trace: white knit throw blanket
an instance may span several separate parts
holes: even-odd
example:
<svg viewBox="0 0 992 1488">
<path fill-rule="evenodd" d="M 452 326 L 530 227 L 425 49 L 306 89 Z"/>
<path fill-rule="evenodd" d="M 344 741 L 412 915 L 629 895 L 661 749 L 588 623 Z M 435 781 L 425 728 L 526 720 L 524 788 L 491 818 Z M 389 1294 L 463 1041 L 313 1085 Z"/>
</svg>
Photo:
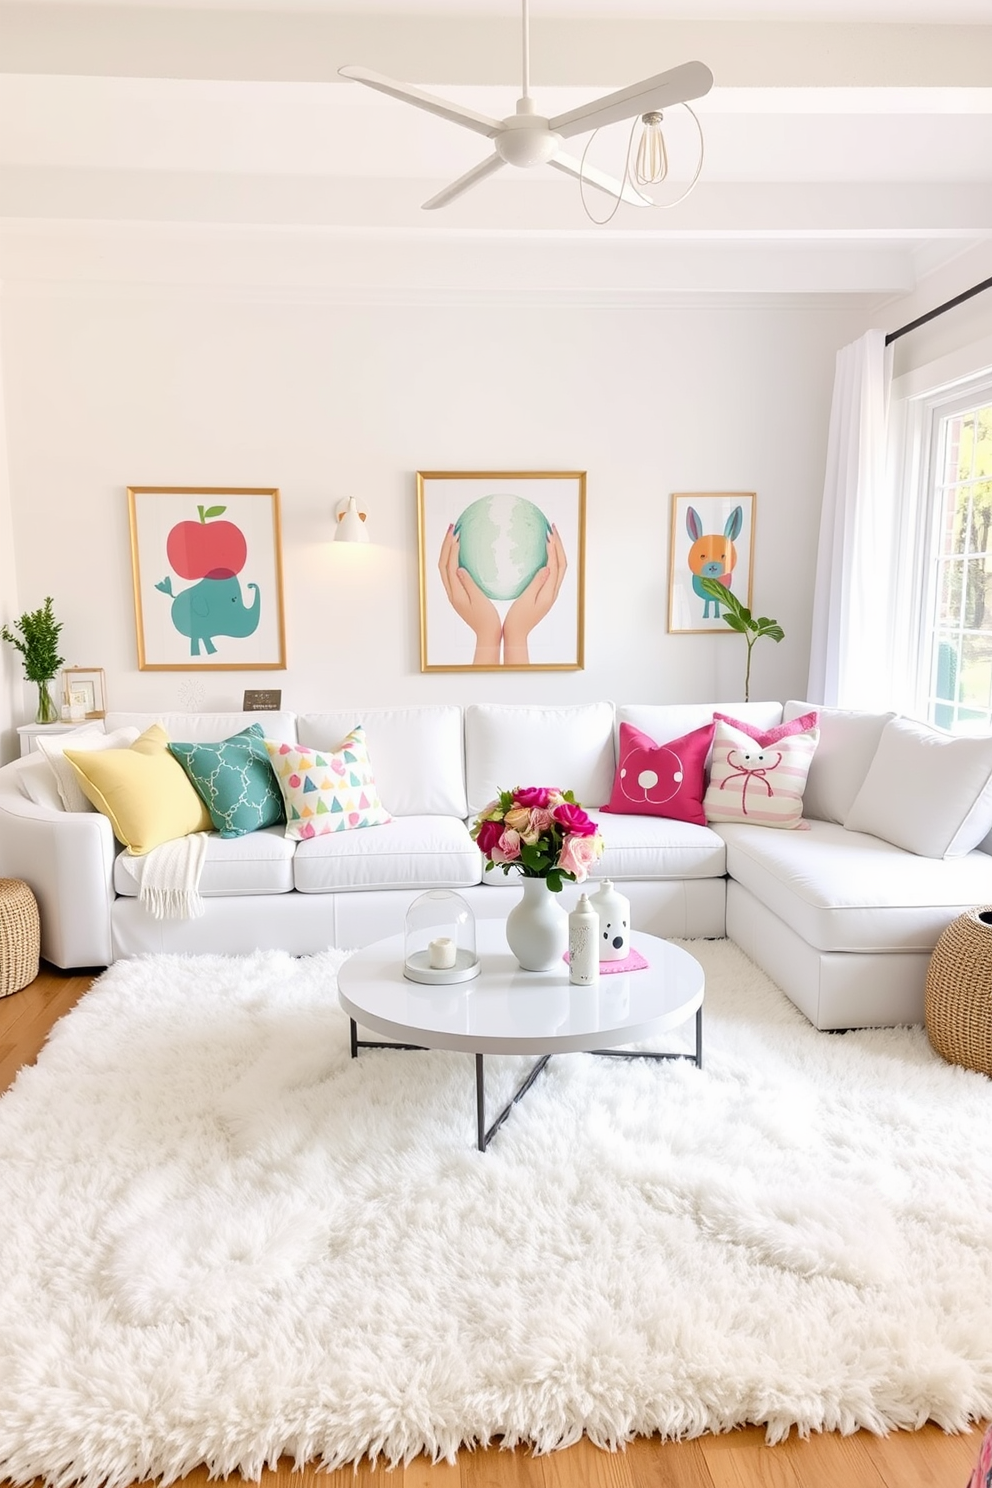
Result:
<svg viewBox="0 0 992 1488">
<path fill-rule="evenodd" d="M 139 883 L 139 904 L 157 919 L 187 919 L 201 917 L 205 910 L 199 891 L 199 883 L 206 852 L 207 834 L 200 832 L 167 841 L 143 855 L 132 857 L 130 866 Z"/>
</svg>

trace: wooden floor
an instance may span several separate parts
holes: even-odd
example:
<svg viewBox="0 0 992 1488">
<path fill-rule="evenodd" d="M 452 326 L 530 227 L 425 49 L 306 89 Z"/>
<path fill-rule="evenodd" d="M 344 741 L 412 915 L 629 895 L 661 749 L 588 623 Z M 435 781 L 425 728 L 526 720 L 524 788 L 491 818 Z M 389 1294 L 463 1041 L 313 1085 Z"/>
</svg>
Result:
<svg viewBox="0 0 992 1488">
<path fill-rule="evenodd" d="M 381 1464 L 373 1469 L 366 1463 L 327 1474 L 310 1467 L 295 1473 L 289 1460 L 263 1475 L 264 1488 L 302 1488 L 314 1481 L 319 1488 L 516 1488 L 698 1488 L 965 1488 L 979 1452 L 981 1425 L 967 1435 L 947 1435 L 931 1424 L 915 1432 L 897 1432 L 881 1439 L 863 1431 L 850 1437 L 828 1434 L 767 1447 L 761 1428 L 747 1428 L 676 1444 L 641 1437 L 616 1454 L 600 1451 L 586 1442 L 543 1457 L 495 1448 L 460 1452 L 457 1464 L 433 1464 L 423 1459 L 391 1471 Z M 34 1061 L 52 1025 L 84 994 L 92 981 L 88 975 L 70 975 L 45 966 L 32 985 L 0 1001 L 0 1092 L 10 1086 L 21 1066 Z M 205 1488 L 209 1480 L 205 1467 L 180 1481 Z"/>
</svg>

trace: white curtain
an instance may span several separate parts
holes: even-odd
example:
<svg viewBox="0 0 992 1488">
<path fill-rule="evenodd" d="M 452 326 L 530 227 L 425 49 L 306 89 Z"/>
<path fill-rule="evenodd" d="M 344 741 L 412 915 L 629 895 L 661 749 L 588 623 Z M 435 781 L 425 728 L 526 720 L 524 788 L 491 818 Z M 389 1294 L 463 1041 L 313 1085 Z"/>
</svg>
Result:
<svg viewBox="0 0 992 1488">
<path fill-rule="evenodd" d="M 891 674 L 893 634 L 891 618 L 896 542 L 892 483 L 886 479 L 886 425 L 891 366 L 882 331 L 872 330 L 837 353 L 815 583 L 807 699 L 828 706 L 875 709 L 886 706 L 887 679 Z"/>
</svg>

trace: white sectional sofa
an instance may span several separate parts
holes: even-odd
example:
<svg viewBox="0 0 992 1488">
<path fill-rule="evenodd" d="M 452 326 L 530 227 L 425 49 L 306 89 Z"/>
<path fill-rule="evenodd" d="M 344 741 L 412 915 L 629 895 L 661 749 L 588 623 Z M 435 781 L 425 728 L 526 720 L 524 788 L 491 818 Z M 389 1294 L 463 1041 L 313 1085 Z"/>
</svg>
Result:
<svg viewBox="0 0 992 1488">
<path fill-rule="evenodd" d="M 570 789 L 597 819 L 607 847 L 598 872 L 624 885 L 636 928 L 677 939 L 730 936 L 777 982 L 817 1027 L 828 1029 L 922 1021 L 926 963 L 941 931 L 959 912 L 992 900 L 992 841 L 949 858 L 927 856 L 843 824 L 880 755 L 880 741 L 892 716 L 820 710 L 820 737 L 803 800 L 809 830 L 781 830 L 748 824 L 701 826 L 660 817 L 600 813 L 613 785 L 619 724 L 626 720 L 662 744 L 708 722 L 716 710 L 767 729 L 807 711 L 806 703 L 619 705 L 603 702 L 571 706 L 443 705 L 338 710 L 316 714 L 109 714 L 105 730 L 162 723 L 172 740 L 217 741 L 261 721 L 267 736 L 332 750 L 356 723 L 363 723 L 381 800 L 394 818 L 389 824 L 293 843 L 275 826 L 232 840 L 211 834 L 200 886 L 207 912 L 194 920 L 156 920 L 140 905 L 133 859 L 120 850 L 104 815 L 62 810 L 47 761 L 35 753 L 0 769 L 0 875 L 27 880 L 41 905 L 43 956 L 59 967 L 96 966 L 148 952 L 240 952 L 276 946 L 303 955 L 332 946 L 354 947 L 403 929 L 405 910 L 416 896 L 432 886 L 458 889 L 479 918 L 504 917 L 520 890 L 498 870 L 483 875 L 483 861 L 467 830 L 472 818 L 501 788 L 546 783 Z M 933 826 L 943 808 L 940 791 L 923 778 Z M 992 786 L 979 805 L 992 819 Z M 571 884 L 562 897 L 568 908 L 580 890 Z"/>
</svg>

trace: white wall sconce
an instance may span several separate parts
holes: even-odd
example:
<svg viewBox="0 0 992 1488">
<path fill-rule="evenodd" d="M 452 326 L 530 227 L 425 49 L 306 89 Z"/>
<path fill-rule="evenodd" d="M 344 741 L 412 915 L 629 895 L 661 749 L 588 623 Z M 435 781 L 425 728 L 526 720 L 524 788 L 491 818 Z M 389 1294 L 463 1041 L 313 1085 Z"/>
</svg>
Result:
<svg viewBox="0 0 992 1488">
<path fill-rule="evenodd" d="M 341 500 L 336 508 L 337 524 L 333 539 L 338 542 L 367 544 L 370 540 L 366 524 L 366 513 L 359 511 L 356 497 L 350 497 L 347 501 Z"/>
</svg>

